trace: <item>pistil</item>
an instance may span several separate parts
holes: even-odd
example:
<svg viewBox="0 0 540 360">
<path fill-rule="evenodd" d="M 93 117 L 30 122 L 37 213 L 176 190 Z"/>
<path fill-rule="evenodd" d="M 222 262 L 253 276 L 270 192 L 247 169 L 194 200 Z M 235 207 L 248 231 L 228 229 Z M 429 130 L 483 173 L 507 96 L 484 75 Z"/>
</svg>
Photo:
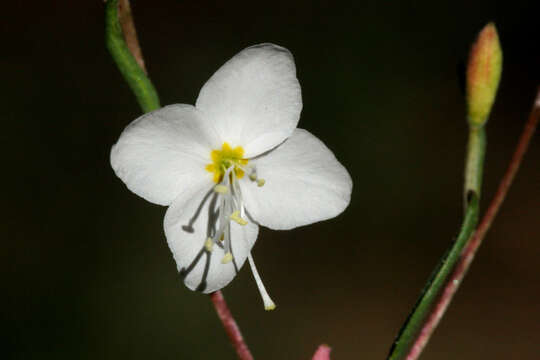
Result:
<svg viewBox="0 0 540 360">
<path fill-rule="evenodd" d="M 274 310 L 276 307 L 275 303 L 273 302 L 268 293 L 266 289 L 258 272 L 251 254 L 249 254 L 248 257 L 249 263 L 255 280 L 264 304 L 265 310 L 270 311 L 270 310 Z"/>
</svg>

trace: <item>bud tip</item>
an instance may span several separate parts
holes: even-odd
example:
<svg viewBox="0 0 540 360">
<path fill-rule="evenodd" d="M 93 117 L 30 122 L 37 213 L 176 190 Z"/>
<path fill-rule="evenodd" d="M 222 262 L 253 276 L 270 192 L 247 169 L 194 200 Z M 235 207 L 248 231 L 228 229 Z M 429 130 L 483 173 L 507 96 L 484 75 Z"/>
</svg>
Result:
<svg viewBox="0 0 540 360">
<path fill-rule="evenodd" d="M 489 22 L 480 32 L 476 40 L 471 49 L 467 71 L 467 92 L 468 114 L 469 122 L 472 126 L 481 127 L 486 122 L 495 98 L 500 78 L 502 67 L 502 53 L 496 28 L 493 22 Z"/>
</svg>

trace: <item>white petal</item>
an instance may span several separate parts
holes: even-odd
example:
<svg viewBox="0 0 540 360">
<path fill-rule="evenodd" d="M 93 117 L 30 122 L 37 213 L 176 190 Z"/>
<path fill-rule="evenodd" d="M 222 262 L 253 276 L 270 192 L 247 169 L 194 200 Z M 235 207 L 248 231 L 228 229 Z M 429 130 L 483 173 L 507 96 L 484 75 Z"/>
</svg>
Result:
<svg viewBox="0 0 540 360">
<path fill-rule="evenodd" d="M 302 107 L 301 92 L 292 55 L 287 49 L 273 44 L 260 44 L 243 50 L 223 65 L 206 83 L 201 89 L 196 105 L 213 123 L 222 140 L 233 146 L 240 146 L 244 147 L 246 157 L 256 156 L 277 145 L 290 136 L 297 125 Z"/>
<path fill-rule="evenodd" d="M 211 178 L 212 174 L 205 170 L 206 164 L 210 163 L 210 154 L 211 150 L 218 147 L 219 143 L 214 131 L 200 115 L 197 109 L 190 105 L 179 104 L 168 106 L 140 117 L 127 126 L 112 149 L 110 157 L 111 164 L 117 176 L 123 180 L 131 191 L 151 202 L 162 205 L 169 205 L 183 189 L 188 187 L 195 183 Z"/>
<path fill-rule="evenodd" d="M 261 225 L 274 229 L 289 229 L 334 217 L 341 213 L 349 204 L 352 187 L 352 181 L 347 171 L 337 160 L 331 151 L 317 138 L 305 130 L 301 129 L 296 129 L 291 137 L 275 149 L 264 155 L 249 162 L 255 165 L 258 177 L 265 180 L 264 186 L 258 188 L 257 183 L 243 178 L 241 182 L 242 191 L 247 210 L 251 217 Z"/>
<path fill-rule="evenodd" d="M 258 226 L 251 222 L 244 226 L 231 221 L 231 246 L 234 260 L 223 265 L 221 261 L 226 253 L 220 245 L 215 243 L 211 252 L 205 251 L 205 243 L 207 238 L 212 235 L 212 226 L 209 226 L 209 220 L 215 217 L 217 195 L 213 190 L 213 183 L 209 181 L 207 185 L 196 189 L 190 189 L 181 193 L 165 213 L 164 228 L 168 244 L 176 261 L 178 270 L 184 278 L 185 285 L 192 290 L 196 290 L 208 293 L 219 290 L 228 284 L 236 275 L 244 263 L 256 240 L 258 232 Z"/>
</svg>

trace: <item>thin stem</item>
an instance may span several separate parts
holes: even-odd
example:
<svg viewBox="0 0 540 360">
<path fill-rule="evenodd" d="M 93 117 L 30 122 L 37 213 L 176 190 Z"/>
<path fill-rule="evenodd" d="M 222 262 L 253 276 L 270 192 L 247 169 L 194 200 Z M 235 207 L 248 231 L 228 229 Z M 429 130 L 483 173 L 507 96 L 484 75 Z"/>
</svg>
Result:
<svg viewBox="0 0 540 360">
<path fill-rule="evenodd" d="M 463 222 L 457 238 L 450 248 L 442 258 L 428 280 L 419 298 L 397 336 L 390 350 L 388 360 L 400 360 L 405 358 L 419 331 L 429 315 L 430 311 L 440 295 L 458 260 L 462 250 L 475 230 L 478 220 L 479 206 L 486 141 L 484 127 L 470 127 L 465 168 L 465 213 Z"/>
<path fill-rule="evenodd" d="M 312 360 L 330 360 L 330 355 L 331 349 L 328 345 L 324 344 L 323 344 L 319 346 L 314 355 L 312 358 Z"/>
<path fill-rule="evenodd" d="M 525 126 L 507 170 L 500 183 L 496 193 L 489 206 L 477 230 L 462 252 L 460 259 L 438 302 L 430 314 L 419 335 L 407 356 L 407 360 L 416 360 L 428 342 L 433 332 L 444 314 L 473 260 L 477 251 L 480 246 L 498 211 L 509 189 L 518 170 L 531 139 L 534 133 L 540 117 L 540 89 L 539 87 L 533 107 L 528 120 Z"/>
<path fill-rule="evenodd" d="M 229 309 L 221 291 L 217 291 L 210 294 L 210 297 L 218 315 L 232 344 L 235 349 L 240 360 L 253 360 L 253 356 L 251 354 L 247 345 L 244 341 L 243 337 L 237 324 Z"/>
<path fill-rule="evenodd" d="M 132 54 L 140 68 L 144 71 L 145 74 L 149 74 L 148 73 L 145 66 L 144 59 L 142 55 L 142 51 L 140 47 L 134 23 L 130 5 L 129 0 L 119 0 L 118 7 L 118 16 L 122 31 L 123 37 L 131 54 Z"/>
<path fill-rule="evenodd" d="M 135 27 L 132 19 L 129 0 L 108 0 L 106 6 L 106 40 L 107 46 L 121 73 L 135 95 L 143 111 L 148 112 L 160 108 L 158 94 L 147 76 L 141 51 L 137 40 Z M 209 295 L 212 301 L 229 337 L 241 360 L 254 360 L 226 303 L 221 292 L 217 291 Z"/>
<path fill-rule="evenodd" d="M 410 348 L 418 332 L 428 315 L 430 310 L 437 299 L 456 263 L 459 259 L 459 255 L 474 231 L 478 217 L 478 197 L 473 192 L 469 200 L 464 219 L 459 235 L 447 253 L 443 257 L 430 277 L 423 290 L 413 309 L 400 331 L 391 349 L 388 358 L 390 360 L 404 359 Z"/>
<path fill-rule="evenodd" d="M 158 95 L 150 80 L 147 76 L 144 69 L 144 64 L 134 29 L 130 12 L 128 0 L 122 0 L 123 6 L 119 6 L 119 0 L 108 0 L 106 6 L 106 44 L 117 66 L 125 80 L 135 95 L 139 104 L 144 112 L 154 111 L 160 107 Z M 135 52 L 136 58 L 131 52 L 128 43 Z M 122 29 L 128 29 L 127 33 L 123 34 Z M 123 22 L 123 27 L 120 23 L 121 18 Z M 142 63 L 142 68 L 138 63 Z M 127 45 L 125 37 L 128 41 Z"/>
</svg>

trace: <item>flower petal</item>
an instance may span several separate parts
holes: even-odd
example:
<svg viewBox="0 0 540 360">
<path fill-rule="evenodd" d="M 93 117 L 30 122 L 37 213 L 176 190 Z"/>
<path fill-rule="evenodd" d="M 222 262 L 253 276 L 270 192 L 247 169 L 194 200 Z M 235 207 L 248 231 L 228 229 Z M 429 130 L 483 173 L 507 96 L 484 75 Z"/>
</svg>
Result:
<svg viewBox="0 0 540 360">
<path fill-rule="evenodd" d="M 228 142 L 232 145 L 244 147 L 246 157 L 256 156 L 274 147 L 290 136 L 297 125 L 302 107 L 301 91 L 296 75 L 296 70 L 292 54 L 285 48 L 272 44 L 260 44 L 243 50 L 223 65 L 206 83 L 201 89 L 196 105 L 213 123 L 223 142 Z"/>
<path fill-rule="evenodd" d="M 210 162 L 210 151 L 218 146 L 219 142 L 214 131 L 200 115 L 197 109 L 190 105 L 177 104 L 168 106 L 144 115 L 135 120 L 125 128 L 118 141 L 112 148 L 110 156 L 111 164 L 117 176 L 123 180 L 131 191 L 151 202 L 162 205 L 168 205 L 175 199 L 182 189 L 211 177 L 204 167 Z"/>
<path fill-rule="evenodd" d="M 207 186 L 186 190 L 180 194 L 166 212 L 164 223 L 164 228 L 168 244 L 176 261 L 178 270 L 184 278 L 185 285 L 190 289 L 208 293 L 216 291 L 227 285 L 236 275 L 244 263 L 256 240 L 258 232 L 258 226 L 251 222 L 244 226 L 231 221 L 231 244 L 234 260 L 223 265 L 221 261 L 226 254 L 221 244 L 214 244 L 211 253 L 205 250 L 206 239 L 214 234 L 215 228 L 209 221 L 217 217 L 217 199 L 218 194 L 213 191 L 213 183 L 209 181 Z"/>
<path fill-rule="evenodd" d="M 257 176 L 265 181 L 264 186 L 258 187 L 256 182 L 246 179 L 242 179 L 241 183 L 243 196 L 249 215 L 261 225 L 274 229 L 289 229 L 334 217 L 341 213 L 349 204 L 352 187 L 352 181 L 347 171 L 337 160 L 331 151 L 318 139 L 307 131 L 302 129 L 296 129 L 291 137 L 275 149 L 260 157 L 249 162 L 255 165 Z"/>
</svg>

